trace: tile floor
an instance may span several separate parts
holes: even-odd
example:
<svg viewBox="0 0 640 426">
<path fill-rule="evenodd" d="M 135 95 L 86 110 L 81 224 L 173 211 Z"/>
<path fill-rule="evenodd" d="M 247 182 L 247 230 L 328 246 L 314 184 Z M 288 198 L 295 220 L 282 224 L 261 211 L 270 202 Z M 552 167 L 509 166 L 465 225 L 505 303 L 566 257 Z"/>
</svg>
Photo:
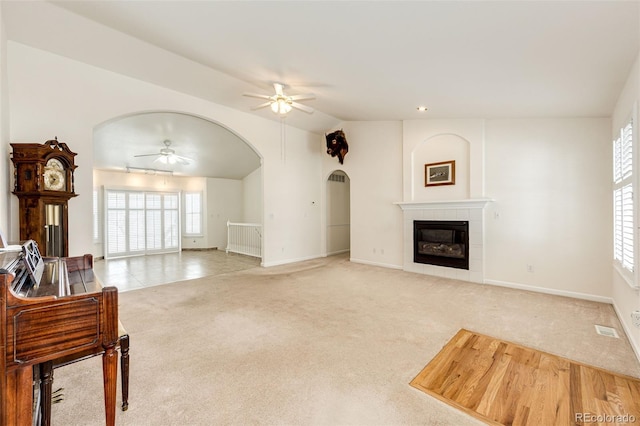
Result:
<svg viewBox="0 0 640 426">
<path fill-rule="evenodd" d="M 116 286 L 121 292 L 179 281 L 226 273 L 258 267 L 260 263 L 260 259 L 219 250 L 193 251 L 189 250 L 176 253 L 161 254 L 95 261 L 94 266 L 94 271 L 104 286 Z"/>
</svg>

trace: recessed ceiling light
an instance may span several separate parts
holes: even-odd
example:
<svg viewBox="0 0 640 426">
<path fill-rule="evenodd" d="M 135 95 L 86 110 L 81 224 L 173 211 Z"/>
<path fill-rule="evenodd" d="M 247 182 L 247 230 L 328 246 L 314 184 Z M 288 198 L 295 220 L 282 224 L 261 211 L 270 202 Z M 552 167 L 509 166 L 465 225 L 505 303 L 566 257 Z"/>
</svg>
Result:
<svg viewBox="0 0 640 426">
<path fill-rule="evenodd" d="M 423 112 L 427 111 L 427 107 L 425 106 L 418 106 L 417 109 L 418 111 Z"/>
</svg>

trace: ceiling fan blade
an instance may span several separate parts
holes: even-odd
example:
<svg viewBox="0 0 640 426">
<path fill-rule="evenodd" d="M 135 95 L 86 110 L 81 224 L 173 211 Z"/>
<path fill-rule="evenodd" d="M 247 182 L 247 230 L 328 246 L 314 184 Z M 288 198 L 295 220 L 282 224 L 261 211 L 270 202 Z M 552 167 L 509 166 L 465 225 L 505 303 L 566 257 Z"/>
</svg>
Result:
<svg viewBox="0 0 640 426">
<path fill-rule="evenodd" d="M 305 100 L 310 100 L 315 99 L 315 95 L 313 94 L 300 94 L 298 95 L 293 95 L 289 97 L 292 101 Z"/>
<path fill-rule="evenodd" d="M 141 157 L 156 156 L 163 155 L 161 154 L 156 153 L 154 154 L 146 154 L 138 155 L 134 155 L 134 157 Z"/>
<path fill-rule="evenodd" d="M 291 105 L 293 107 L 300 110 L 310 114 L 314 112 L 314 109 L 305 105 L 296 102 L 292 102 Z"/>
<path fill-rule="evenodd" d="M 274 88 L 277 96 L 284 96 L 284 91 L 283 93 L 284 87 L 282 84 L 278 83 L 274 83 Z"/>
<path fill-rule="evenodd" d="M 271 96 L 267 95 L 252 93 L 243 93 L 243 96 L 253 97 L 263 99 L 271 99 Z"/>
<path fill-rule="evenodd" d="M 178 163 L 184 165 L 189 165 L 192 160 L 188 158 L 179 156 L 175 156 L 176 163 Z"/>
<path fill-rule="evenodd" d="M 188 165 L 193 160 L 189 158 L 181 156 L 174 154 L 163 155 L 158 156 L 158 158 L 153 161 L 158 162 L 169 165 L 176 164 Z"/>
<path fill-rule="evenodd" d="M 273 102 L 269 101 L 253 107 L 250 109 L 255 110 L 260 109 L 271 105 L 271 103 Z"/>
</svg>

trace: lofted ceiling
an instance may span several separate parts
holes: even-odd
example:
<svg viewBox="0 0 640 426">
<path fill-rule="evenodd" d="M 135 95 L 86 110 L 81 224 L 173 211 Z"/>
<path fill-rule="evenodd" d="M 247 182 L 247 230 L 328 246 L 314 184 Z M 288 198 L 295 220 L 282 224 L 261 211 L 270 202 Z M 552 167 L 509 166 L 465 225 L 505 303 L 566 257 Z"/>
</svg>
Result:
<svg viewBox="0 0 640 426">
<path fill-rule="evenodd" d="M 249 146 L 236 135 L 218 124 L 190 115 L 171 112 L 149 112 L 118 118 L 103 124 L 94 130 L 94 168 L 106 170 L 121 170 L 127 166 L 132 171 L 143 169 L 150 173 L 159 170 L 170 170 L 177 175 L 210 177 L 234 179 L 241 179 L 260 167 L 260 158 Z M 179 163 L 168 165 L 158 161 L 158 156 L 135 157 L 139 155 L 157 154 L 165 147 L 164 140 L 171 141 L 170 148 L 178 155 L 189 159 L 185 165 Z"/>
<path fill-rule="evenodd" d="M 2 2 L 7 38 L 268 118 L 279 119 L 267 109 L 252 111 L 258 100 L 241 96 L 244 91 L 272 94 L 274 81 L 284 83 L 286 94 L 315 93 L 315 99 L 303 102 L 317 110 L 312 114 L 294 110 L 287 118 L 288 124 L 322 134 L 341 121 L 374 121 L 437 118 L 609 117 L 639 50 L 639 1 L 518 1 L 122 1 Z M 137 44 L 121 37 L 125 34 L 141 41 Z M 57 22 L 56 31 L 51 31 L 50 21 Z M 421 104 L 429 109 L 425 112 L 416 111 Z M 131 61 L 144 54 L 145 61 Z"/>
</svg>

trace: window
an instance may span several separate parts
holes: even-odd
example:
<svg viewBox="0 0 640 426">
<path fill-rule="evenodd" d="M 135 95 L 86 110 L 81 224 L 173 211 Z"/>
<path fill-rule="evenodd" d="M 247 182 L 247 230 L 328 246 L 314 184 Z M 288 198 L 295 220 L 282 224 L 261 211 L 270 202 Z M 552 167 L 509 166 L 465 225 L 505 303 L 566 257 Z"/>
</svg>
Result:
<svg viewBox="0 0 640 426">
<path fill-rule="evenodd" d="M 101 243 L 101 234 L 102 234 L 100 226 L 101 222 L 100 217 L 99 190 L 94 188 L 93 193 L 93 243 Z"/>
<path fill-rule="evenodd" d="M 184 194 L 185 216 L 185 234 L 190 235 L 202 235 L 202 197 L 200 192 L 188 192 Z"/>
<path fill-rule="evenodd" d="M 179 251 L 179 205 L 177 193 L 162 193 L 120 190 L 106 190 L 106 216 L 107 220 L 106 247 L 106 257 L 124 256 L 157 252 Z"/>
<path fill-rule="evenodd" d="M 614 232 L 614 260 L 618 266 L 622 268 L 624 274 L 630 275 L 634 270 L 634 218 L 633 171 L 634 167 L 633 160 L 633 122 L 632 120 L 620 130 L 619 134 L 613 142 L 613 169 L 614 173 L 613 180 Z"/>
</svg>

